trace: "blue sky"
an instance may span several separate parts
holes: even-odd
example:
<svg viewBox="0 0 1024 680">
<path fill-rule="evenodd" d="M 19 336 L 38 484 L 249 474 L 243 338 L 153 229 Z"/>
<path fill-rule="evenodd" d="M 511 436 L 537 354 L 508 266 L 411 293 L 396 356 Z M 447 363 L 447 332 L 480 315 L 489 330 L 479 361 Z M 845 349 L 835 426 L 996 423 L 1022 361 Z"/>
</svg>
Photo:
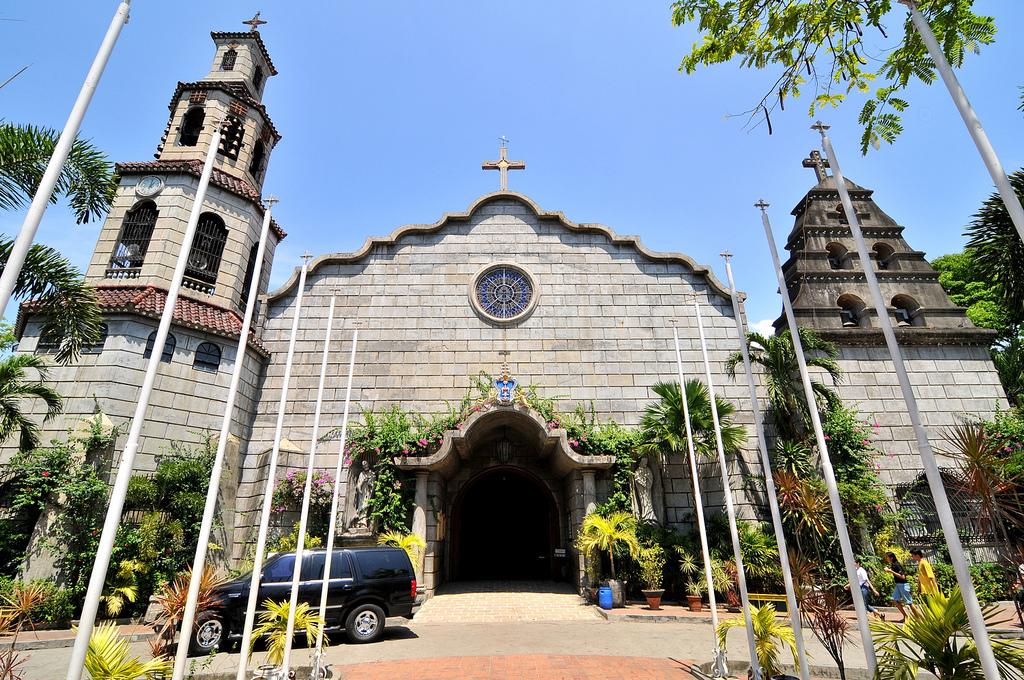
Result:
<svg viewBox="0 0 1024 680">
<path fill-rule="evenodd" d="M 372 3 L 284 0 L 209 2 L 136 2 L 82 130 L 115 160 L 149 160 L 167 121 L 167 103 L 177 81 L 199 79 L 213 58 L 209 30 L 245 30 L 241 23 L 259 8 L 270 22 L 261 32 L 281 75 L 270 80 L 264 99 L 284 139 L 273 154 L 265 189 L 283 199 L 274 212 L 289 234 L 274 262 L 274 284 L 284 280 L 303 251 L 345 251 L 405 223 L 435 222 L 443 212 L 464 210 L 478 195 L 497 189 L 497 175 L 480 171 L 480 161 L 496 157 L 499 135 L 511 138 L 510 156 L 528 162 L 527 171 L 511 173 L 510 187 L 577 222 L 601 222 L 621 234 L 637 234 L 654 249 L 685 252 L 724 275 L 718 252 L 732 250 L 738 286 L 747 292 L 751 322 L 777 317 L 780 302 L 753 202 L 768 199 L 776 233 L 781 242 L 793 224 L 789 211 L 815 181 L 799 162 L 818 141 L 806 112 L 809 101 L 798 101 L 774 117 L 774 134 L 745 129 L 739 117 L 769 84 L 771 76 L 727 65 L 686 76 L 676 66 L 697 35 L 692 27 L 672 28 L 668 2 L 416 2 Z M 992 185 L 943 87 L 914 87 L 906 132 L 894 146 L 860 157 L 856 121 L 859 103 L 823 114 L 848 177 L 872 189 L 880 206 L 904 226 L 911 245 L 932 257 L 962 248 L 962 229 Z M 113 12 L 116 0 L 41 2 L 7 0 L 0 9 L 0 81 L 27 64 L 31 68 L 0 92 L 0 118 L 61 128 Z M 1018 111 L 1024 41 L 1008 39 L 1022 30 L 1024 3 L 976 0 L 977 10 L 996 15 L 1000 28 L 996 44 L 969 59 L 961 78 L 1008 171 L 1024 165 L 1024 115 Z M 66 209 L 50 208 L 38 240 L 59 248 L 81 267 L 87 262 L 100 225 L 75 226 Z M 0 232 L 14 233 L 22 214 L 0 212 Z M 898 34 L 902 19 L 894 15 L 890 27 Z"/>
</svg>

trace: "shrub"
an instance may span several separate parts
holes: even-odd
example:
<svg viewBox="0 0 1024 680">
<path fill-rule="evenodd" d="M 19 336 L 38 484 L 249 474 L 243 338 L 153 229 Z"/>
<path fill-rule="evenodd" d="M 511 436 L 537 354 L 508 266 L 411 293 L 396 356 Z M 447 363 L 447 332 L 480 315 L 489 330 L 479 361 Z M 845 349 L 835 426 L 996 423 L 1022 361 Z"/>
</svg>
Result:
<svg viewBox="0 0 1024 680">
<path fill-rule="evenodd" d="M 29 613 L 29 618 L 33 626 L 45 624 L 61 627 L 68 625 L 73 617 L 75 608 L 73 592 L 69 589 L 60 587 L 44 579 L 32 580 L 28 585 L 42 588 L 43 596 L 40 601 Z M 14 593 L 14 589 L 20 585 L 27 585 L 23 581 L 7 578 L 0 578 L 0 601 L 4 601 Z"/>
<path fill-rule="evenodd" d="M 158 501 L 159 491 L 156 483 L 151 477 L 138 475 L 130 477 L 124 506 L 126 510 L 139 509 L 148 509 L 154 507 Z"/>
</svg>

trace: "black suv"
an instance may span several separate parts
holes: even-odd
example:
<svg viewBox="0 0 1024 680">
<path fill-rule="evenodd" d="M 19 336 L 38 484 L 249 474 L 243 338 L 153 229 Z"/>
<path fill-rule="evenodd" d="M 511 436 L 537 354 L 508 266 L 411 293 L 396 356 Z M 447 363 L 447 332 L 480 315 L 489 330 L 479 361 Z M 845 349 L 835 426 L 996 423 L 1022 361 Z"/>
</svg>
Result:
<svg viewBox="0 0 1024 680">
<path fill-rule="evenodd" d="M 385 616 L 412 618 L 417 586 L 413 566 L 405 551 L 397 548 L 379 547 L 374 548 L 338 549 L 333 551 L 326 612 L 326 630 L 343 628 L 349 641 L 356 644 L 376 641 L 385 629 Z M 219 587 L 214 593 L 219 605 L 197 615 L 195 629 L 189 641 L 190 654 L 205 654 L 228 641 L 241 640 L 250 586 L 251 571 Z M 289 600 L 296 553 L 276 553 L 265 561 L 260 582 L 259 606 L 268 599 L 279 602 Z M 299 603 L 307 602 L 314 611 L 319 609 L 326 550 L 304 550 L 298 593 Z"/>
</svg>

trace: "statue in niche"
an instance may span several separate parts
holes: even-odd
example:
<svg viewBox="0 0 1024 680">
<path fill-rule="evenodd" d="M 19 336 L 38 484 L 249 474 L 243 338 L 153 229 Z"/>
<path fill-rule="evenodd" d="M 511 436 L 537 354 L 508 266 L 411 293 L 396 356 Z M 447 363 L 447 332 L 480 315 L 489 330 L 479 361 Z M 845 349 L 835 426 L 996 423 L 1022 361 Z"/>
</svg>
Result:
<svg viewBox="0 0 1024 680">
<path fill-rule="evenodd" d="M 355 483 L 354 507 L 355 513 L 348 527 L 356 529 L 369 529 L 369 502 L 372 496 L 376 473 L 371 469 L 368 461 L 364 460 L 361 463 L 361 468 Z"/>
<path fill-rule="evenodd" d="M 632 507 L 634 515 L 641 522 L 648 522 L 661 523 L 654 508 L 652 493 L 654 482 L 654 477 L 645 457 L 640 463 L 634 474 L 631 487 Z"/>
</svg>

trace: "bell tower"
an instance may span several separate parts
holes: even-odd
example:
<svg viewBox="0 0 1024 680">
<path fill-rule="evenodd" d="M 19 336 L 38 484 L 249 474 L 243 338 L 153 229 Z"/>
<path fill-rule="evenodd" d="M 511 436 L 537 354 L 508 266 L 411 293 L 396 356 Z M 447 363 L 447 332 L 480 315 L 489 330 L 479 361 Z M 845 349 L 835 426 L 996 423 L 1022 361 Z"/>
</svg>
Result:
<svg viewBox="0 0 1024 680">
<path fill-rule="evenodd" d="M 278 74 L 257 27 L 264 23 L 258 15 L 247 23 L 249 31 L 210 33 L 215 47 L 211 67 L 202 80 L 178 83 L 170 99 L 168 122 L 153 161 L 119 163 L 116 167 L 120 180 L 117 198 L 100 235 L 86 278 L 97 287 L 151 286 L 166 289 L 169 285 L 202 168 L 216 124 L 225 123 L 205 204 L 187 264 L 182 294 L 195 300 L 217 305 L 239 315 L 243 314 L 264 211 L 260 196 L 271 152 L 281 138 L 262 101 L 268 79 Z M 268 263 L 284 233 L 274 224 L 265 254 Z M 261 293 L 269 279 L 270 267 L 265 265 Z"/>
<path fill-rule="evenodd" d="M 159 354 L 160 364 L 138 458 L 139 471 L 151 470 L 170 442 L 197 446 L 206 432 L 218 432 L 234 363 L 245 362 L 236 415 L 231 430 L 233 452 L 248 436 L 248 425 L 269 354 L 261 343 L 262 320 L 259 308 L 245 351 L 239 356 L 236 350 L 265 212 L 261 191 L 270 155 L 281 138 L 262 101 L 268 78 L 278 74 L 257 28 L 263 23 L 258 16 L 246 23 L 251 30 L 212 33 L 213 62 L 201 80 L 176 83 L 169 104 L 169 119 L 154 160 L 117 163 L 118 185 L 113 205 L 102 227 L 86 275 L 87 284 L 94 288 L 103 315 L 102 338 L 70 364 L 52 366 L 50 381 L 65 398 L 63 415 L 44 424 L 43 439 L 61 437 L 99 409 L 116 424 L 129 422 L 150 357 Z M 190 251 L 166 346 L 154 348 L 156 329 L 164 307 L 213 131 L 222 120 L 226 125 Z M 20 310 L 15 330 L 19 338 L 19 352 L 53 355 L 55 340 L 40 337 L 41 320 L 28 302 Z M 274 251 L 286 234 L 272 221 L 259 288 L 261 294 L 267 290 Z M 229 478 L 225 498 L 232 497 L 239 480 Z"/>
<path fill-rule="evenodd" d="M 812 328 L 828 339 L 841 345 L 882 345 L 881 331 L 863 271 L 866 266 L 874 267 L 900 343 L 921 345 L 959 343 L 986 347 L 991 341 L 993 332 L 975 327 L 966 316 L 965 310 L 952 303 L 939 282 L 939 277 L 925 258 L 925 253 L 913 249 L 904 238 L 904 228 L 898 224 L 875 203 L 872 191 L 847 180 L 848 189 L 871 254 L 871 262 L 860 262 L 833 176 L 828 173 L 828 161 L 815 149 L 803 162 L 803 166 L 814 170 L 817 182 L 791 212 L 796 220 L 785 245 L 790 255 L 783 267 L 787 288 L 799 325 Z M 776 329 L 785 327 L 784 318 L 774 322 Z"/>
</svg>

